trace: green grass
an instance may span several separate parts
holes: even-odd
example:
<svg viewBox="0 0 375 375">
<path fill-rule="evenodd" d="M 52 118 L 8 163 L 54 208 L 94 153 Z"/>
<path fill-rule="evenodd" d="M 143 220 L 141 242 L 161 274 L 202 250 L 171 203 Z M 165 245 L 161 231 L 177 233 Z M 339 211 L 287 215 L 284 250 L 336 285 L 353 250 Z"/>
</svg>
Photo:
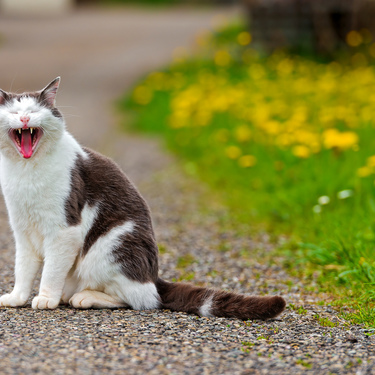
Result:
<svg viewBox="0 0 375 375">
<path fill-rule="evenodd" d="M 134 88 L 133 92 L 122 100 L 120 107 L 135 114 L 134 128 L 142 131 L 162 135 L 169 149 L 178 155 L 186 172 L 207 183 L 215 194 L 228 208 L 228 214 L 220 218 L 222 225 L 246 234 L 261 228 L 265 229 L 276 238 L 282 234 L 289 239 L 277 248 L 285 257 L 285 267 L 301 275 L 318 275 L 321 290 L 333 292 L 355 310 L 347 318 L 374 326 L 375 240 L 375 159 L 375 96 L 375 71 L 374 67 L 375 45 L 367 42 L 351 49 L 348 60 L 336 62 L 316 61 L 278 51 L 269 57 L 262 57 L 248 45 L 252 37 L 238 24 L 211 35 L 203 34 L 197 39 L 203 49 L 193 58 L 178 57 L 166 70 L 151 73 Z"/>
</svg>

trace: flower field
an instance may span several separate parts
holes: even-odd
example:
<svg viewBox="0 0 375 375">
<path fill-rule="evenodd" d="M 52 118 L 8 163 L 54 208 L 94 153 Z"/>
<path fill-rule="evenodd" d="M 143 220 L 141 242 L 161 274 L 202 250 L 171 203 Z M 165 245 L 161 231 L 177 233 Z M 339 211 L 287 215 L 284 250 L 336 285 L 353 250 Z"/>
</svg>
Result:
<svg viewBox="0 0 375 375">
<path fill-rule="evenodd" d="M 346 285 L 346 296 L 364 297 L 368 307 L 374 294 L 372 290 L 375 277 L 375 69 L 375 44 L 367 30 L 350 32 L 347 37 L 350 54 L 336 61 L 323 62 L 278 51 L 267 57 L 260 56 L 251 46 L 251 34 L 236 26 L 214 34 L 202 34 L 197 39 L 202 48 L 192 57 L 187 57 L 179 50 L 173 64 L 164 71 L 152 72 L 135 87 L 130 97 L 122 102 L 126 109 L 136 113 L 135 125 L 138 129 L 163 135 L 170 149 L 179 155 L 187 172 L 207 182 L 229 208 L 230 216 L 222 219 L 226 225 L 250 229 L 262 225 L 274 235 L 284 234 L 290 239 L 282 247 L 292 265 L 318 273 L 322 283 L 335 281 L 334 285 Z"/>
</svg>

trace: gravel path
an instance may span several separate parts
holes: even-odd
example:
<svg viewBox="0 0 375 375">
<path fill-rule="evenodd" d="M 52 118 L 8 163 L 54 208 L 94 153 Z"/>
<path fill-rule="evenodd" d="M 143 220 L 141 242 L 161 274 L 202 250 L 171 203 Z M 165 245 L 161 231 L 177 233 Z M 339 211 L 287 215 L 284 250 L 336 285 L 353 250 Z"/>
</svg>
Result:
<svg viewBox="0 0 375 375">
<path fill-rule="evenodd" d="M 66 18 L 49 20 L 0 20 L 0 32 L 6 39 L 0 51 L 1 88 L 8 89 L 14 79 L 14 87 L 28 89 L 38 87 L 61 73 L 63 80 L 59 102 L 67 116 L 68 126 L 80 141 L 114 157 L 139 187 L 151 206 L 158 241 L 161 245 L 161 274 L 165 279 L 190 280 L 196 284 L 256 294 L 282 294 L 291 305 L 278 319 L 266 322 L 257 321 L 246 323 L 232 319 L 204 318 L 167 311 L 96 310 L 80 311 L 65 307 L 50 311 L 34 311 L 28 306 L 21 309 L 0 309 L 0 342 L 1 374 L 101 374 L 106 371 L 112 374 L 305 374 L 375 374 L 375 336 L 361 327 L 347 325 L 330 306 L 318 306 L 318 302 L 328 298 L 305 290 L 314 285 L 289 277 L 279 266 L 279 260 L 266 261 L 272 248 L 265 233 L 253 238 L 222 232 L 217 222 L 224 209 L 216 205 L 207 207 L 209 191 L 184 175 L 178 162 L 162 152 L 158 141 L 120 133 L 115 124 L 115 116 L 111 115 L 111 101 L 143 73 L 167 61 L 173 48 L 180 44 L 187 44 L 197 30 L 208 26 L 216 11 L 195 12 L 190 9 L 152 12 L 128 9 L 123 11 L 80 11 Z M 7 222 L 4 204 L 0 201 L 0 293 L 10 291 L 13 284 L 13 243 Z M 36 69 L 43 60 L 43 71 Z M 202 207 L 209 213 L 202 215 Z"/>
</svg>

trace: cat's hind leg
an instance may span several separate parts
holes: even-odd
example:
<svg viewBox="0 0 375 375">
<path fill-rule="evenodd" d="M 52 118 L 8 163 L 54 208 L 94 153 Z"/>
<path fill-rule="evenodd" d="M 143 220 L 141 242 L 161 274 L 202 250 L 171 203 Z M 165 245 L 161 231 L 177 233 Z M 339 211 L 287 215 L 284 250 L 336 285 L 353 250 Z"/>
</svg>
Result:
<svg viewBox="0 0 375 375">
<path fill-rule="evenodd" d="M 126 307 L 128 306 L 123 300 L 118 297 L 114 297 L 102 292 L 90 290 L 84 290 L 73 295 L 69 302 L 73 307 L 81 309 L 98 308 L 98 309 L 103 308 L 113 308 Z"/>
</svg>

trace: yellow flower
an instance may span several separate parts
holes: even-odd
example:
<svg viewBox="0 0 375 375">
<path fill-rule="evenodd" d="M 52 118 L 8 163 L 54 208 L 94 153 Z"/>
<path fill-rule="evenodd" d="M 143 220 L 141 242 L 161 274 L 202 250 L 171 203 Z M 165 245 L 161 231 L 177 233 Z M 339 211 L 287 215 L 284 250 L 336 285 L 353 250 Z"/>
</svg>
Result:
<svg viewBox="0 0 375 375">
<path fill-rule="evenodd" d="M 251 43 L 252 39 L 251 34 L 248 32 L 242 32 L 237 36 L 237 40 L 240 45 L 245 46 Z"/>
<path fill-rule="evenodd" d="M 255 80 L 259 80 L 265 76 L 266 72 L 263 66 L 259 64 L 251 64 L 251 65 L 248 71 L 250 76 Z"/>
<path fill-rule="evenodd" d="M 358 31 L 352 30 L 347 34 L 346 39 L 347 44 L 352 47 L 356 47 L 363 43 L 363 39 L 361 35 Z"/>
<path fill-rule="evenodd" d="M 293 70 L 293 61 L 289 59 L 285 58 L 278 63 L 277 68 L 279 74 L 284 75 L 289 75 Z"/>
<path fill-rule="evenodd" d="M 300 158 L 307 158 L 310 156 L 311 152 L 309 148 L 305 146 L 301 145 L 298 145 L 293 147 L 292 151 L 294 155 Z"/>
<path fill-rule="evenodd" d="M 351 148 L 358 144 L 359 138 L 357 134 L 353 132 L 347 131 L 349 132 L 340 132 L 336 129 L 332 128 L 327 130 L 323 132 L 323 141 L 324 145 L 327 149 L 334 148 L 338 148 L 343 150 Z"/>
<path fill-rule="evenodd" d="M 136 87 L 133 93 L 133 97 L 135 102 L 139 104 L 144 105 L 149 104 L 152 99 L 153 95 L 153 94 L 150 88 L 146 87 L 148 86 L 141 85 L 141 86 Z"/>
<path fill-rule="evenodd" d="M 240 125 L 242 126 L 238 126 L 235 130 L 236 139 L 240 142 L 246 142 L 250 140 L 251 138 L 251 132 L 250 128 L 246 125 Z"/>
<path fill-rule="evenodd" d="M 215 64 L 219 66 L 224 67 L 229 65 L 231 61 L 231 57 L 228 51 L 224 50 L 218 50 L 215 54 L 214 58 Z"/>
<path fill-rule="evenodd" d="M 364 167 L 360 167 L 357 171 L 358 176 L 361 177 L 366 177 L 372 174 L 373 173 L 373 169 L 367 166 L 362 166 Z"/>
<path fill-rule="evenodd" d="M 254 155 L 244 155 L 239 158 L 238 162 L 241 167 L 246 168 L 254 166 L 256 164 L 257 160 Z"/>
<path fill-rule="evenodd" d="M 231 159 L 237 159 L 241 156 L 242 152 L 240 148 L 236 146 L 229 146 L 225 148 L 225 152 L 227 156 Z"/>
<path fill-rule="evenodd" d="M 375 155 L 371 156 L 367 159 L 367 166 L 370 167 L 375 167 Z"/>
</svg>

